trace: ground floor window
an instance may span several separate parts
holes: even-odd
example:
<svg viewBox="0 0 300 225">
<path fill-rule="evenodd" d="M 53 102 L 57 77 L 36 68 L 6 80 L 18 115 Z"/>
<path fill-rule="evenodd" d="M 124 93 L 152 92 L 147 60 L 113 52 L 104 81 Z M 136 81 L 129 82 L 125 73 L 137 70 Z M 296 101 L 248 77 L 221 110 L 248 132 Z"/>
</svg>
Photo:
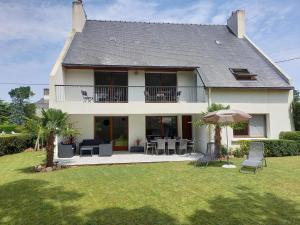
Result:
<svg viewBox="0 0 300 225">
<path fill-rule="evenodd" d="M 253 114 L 251 119 L 249 121 L 243 128 L 244 129 L 233 129 L 233 133 L 234 137 L 254 137 L 252 138 L 259 137 L 266 137 L 266 115 L 258 114 Z"/>
<path fill-rule="evenodd" d="M 128 117 L 117 117 L 119 116 L 111 117 L 104 117 L 100 116 L 102 117 L 95 117 L 94 124 L 94 138 L 102 143 L 108 143 L 113 142 L 113 149 L 116 150 L 128 150 Z"/>
<path fill-rule="evenodd" d="M 146 135 L 148 139 L 152 139 L 156 137 L 177 137 L 178 133 L 177 128 L 177 116 L 147 116 L 146 119 Z"/>
</svg>

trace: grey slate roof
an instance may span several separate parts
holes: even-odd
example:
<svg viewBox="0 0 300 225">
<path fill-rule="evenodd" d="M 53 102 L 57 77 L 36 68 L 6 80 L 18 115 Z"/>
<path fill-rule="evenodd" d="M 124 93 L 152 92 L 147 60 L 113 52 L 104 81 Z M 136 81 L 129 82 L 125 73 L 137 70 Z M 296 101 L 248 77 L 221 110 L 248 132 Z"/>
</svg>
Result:
<svg viewBox="0 0 300 225">
<path fill-rule="evenodd" d="M 198 68 L 204 82 L 207 87 L 252 87 L 289 88 L 290 86 L 279 71 L 274 68 L 264 57 L 259 54 L 247 40 L 238 38 L 232 34 L 226 25 L 207 25 L 185 24 L 152 23 L 136 22 L 101 21 L 88 20 L 82 32 L 76 33 L 62 65 L 123 66 L 160 67 L 187 67 Z M 228 68 L 246 68 L 252 73 L 257 74 L 257 81 L 237 81 Z M 216 44 L 217 40 L 222 44 Z"/>
<path fill-rule="evenodd" d="M 41 98 L 41 99 L 34 103 L 38 109 L 48 109 L 49 107 L 49 100 L 47 100 L 43 98 Z"/>
</svg>

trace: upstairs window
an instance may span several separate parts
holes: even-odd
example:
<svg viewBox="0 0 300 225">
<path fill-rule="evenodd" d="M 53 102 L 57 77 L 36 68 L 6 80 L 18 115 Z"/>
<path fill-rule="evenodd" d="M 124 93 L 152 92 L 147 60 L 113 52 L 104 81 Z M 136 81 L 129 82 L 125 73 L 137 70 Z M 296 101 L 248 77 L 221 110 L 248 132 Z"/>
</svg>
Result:
<svg viewBox="0 0 300 225">
<path fill-rule="evenodd" d="M 256 80 L 256 76 L 258 75 L 252 73 L 247 70 L 249 69 L 241 68 L 229 68 L 229 69 L 233 75 L 234 75 L 237 80 Z"/>
</svg>

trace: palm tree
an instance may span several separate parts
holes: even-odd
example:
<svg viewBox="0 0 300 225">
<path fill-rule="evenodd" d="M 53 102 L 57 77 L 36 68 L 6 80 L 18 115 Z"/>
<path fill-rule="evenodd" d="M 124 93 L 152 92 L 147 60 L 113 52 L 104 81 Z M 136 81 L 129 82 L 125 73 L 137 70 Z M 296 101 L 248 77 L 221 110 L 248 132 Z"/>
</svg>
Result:
<svg viewBox="0 0 300 225">
<path fill-rule="evenodd" d="M 80 134 L 80 132 L 72 126 L 74 125 L 70 123 L 62 130 L 61 134 L 63 138 L 64 136 L 64 144 L 74 144 L 76 139 Z"/>
<path fill-rule="evenodd" d="M 196 122 L 196 124 L 201 126 L 204 125 L 209 125 L 214 126 L 214 141 L 216 150 L 216 154 L 219 158 L 221 155 L 221 129 L 222 125 L 218 124 L 213 124 L 215 125 L 209 124 L 207 124 L 203 119 L 204 117 L 207 113 L 216 111 L 220 110 L 229 109 L 230 107 L 229 105 L 225 106 L 225 105 L 213 103 L 208 107 L 206 112 L 202 112 L 200 115 L 200 117 L 199 121 Z"/>
<path fill-rule="evenodd" d="M 69 116 L 67 113 L 63 113 L 61 110 L 53 109 L 48 109 L 47 111 L 43 110 L 42 111 L 42 124 L 46 133 L 46 149 L 47 153 L 46 162 L 46 167 L 53 167 L 54 149 L 55 145 L 54 147 L 55 136 L 61 134 L 61 133 L 68 125 Z"/>
</svg>

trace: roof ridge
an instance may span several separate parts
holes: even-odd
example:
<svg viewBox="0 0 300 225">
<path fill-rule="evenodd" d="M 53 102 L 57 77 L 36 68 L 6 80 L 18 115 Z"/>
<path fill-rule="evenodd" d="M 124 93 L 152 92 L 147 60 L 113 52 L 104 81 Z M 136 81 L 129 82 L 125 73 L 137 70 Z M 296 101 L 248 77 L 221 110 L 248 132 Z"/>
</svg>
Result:
<svg viewBox="0 0 300 225">
<path fill-rule="evenodd" d="M 161 24 L 178 25 L 189 25 L 206 26 L 227 26 L 224 24 L 205 24 L 189 23 L 183 23 L 167 22 L 158 22 L 142 21 L 133 21 L 117 20 L 101 20 L 91 19 L 87 19 L 87 21 L 105 22 L 110 22 L 127 23 L 135 23 L 152 24 Z"/>
</svg>

